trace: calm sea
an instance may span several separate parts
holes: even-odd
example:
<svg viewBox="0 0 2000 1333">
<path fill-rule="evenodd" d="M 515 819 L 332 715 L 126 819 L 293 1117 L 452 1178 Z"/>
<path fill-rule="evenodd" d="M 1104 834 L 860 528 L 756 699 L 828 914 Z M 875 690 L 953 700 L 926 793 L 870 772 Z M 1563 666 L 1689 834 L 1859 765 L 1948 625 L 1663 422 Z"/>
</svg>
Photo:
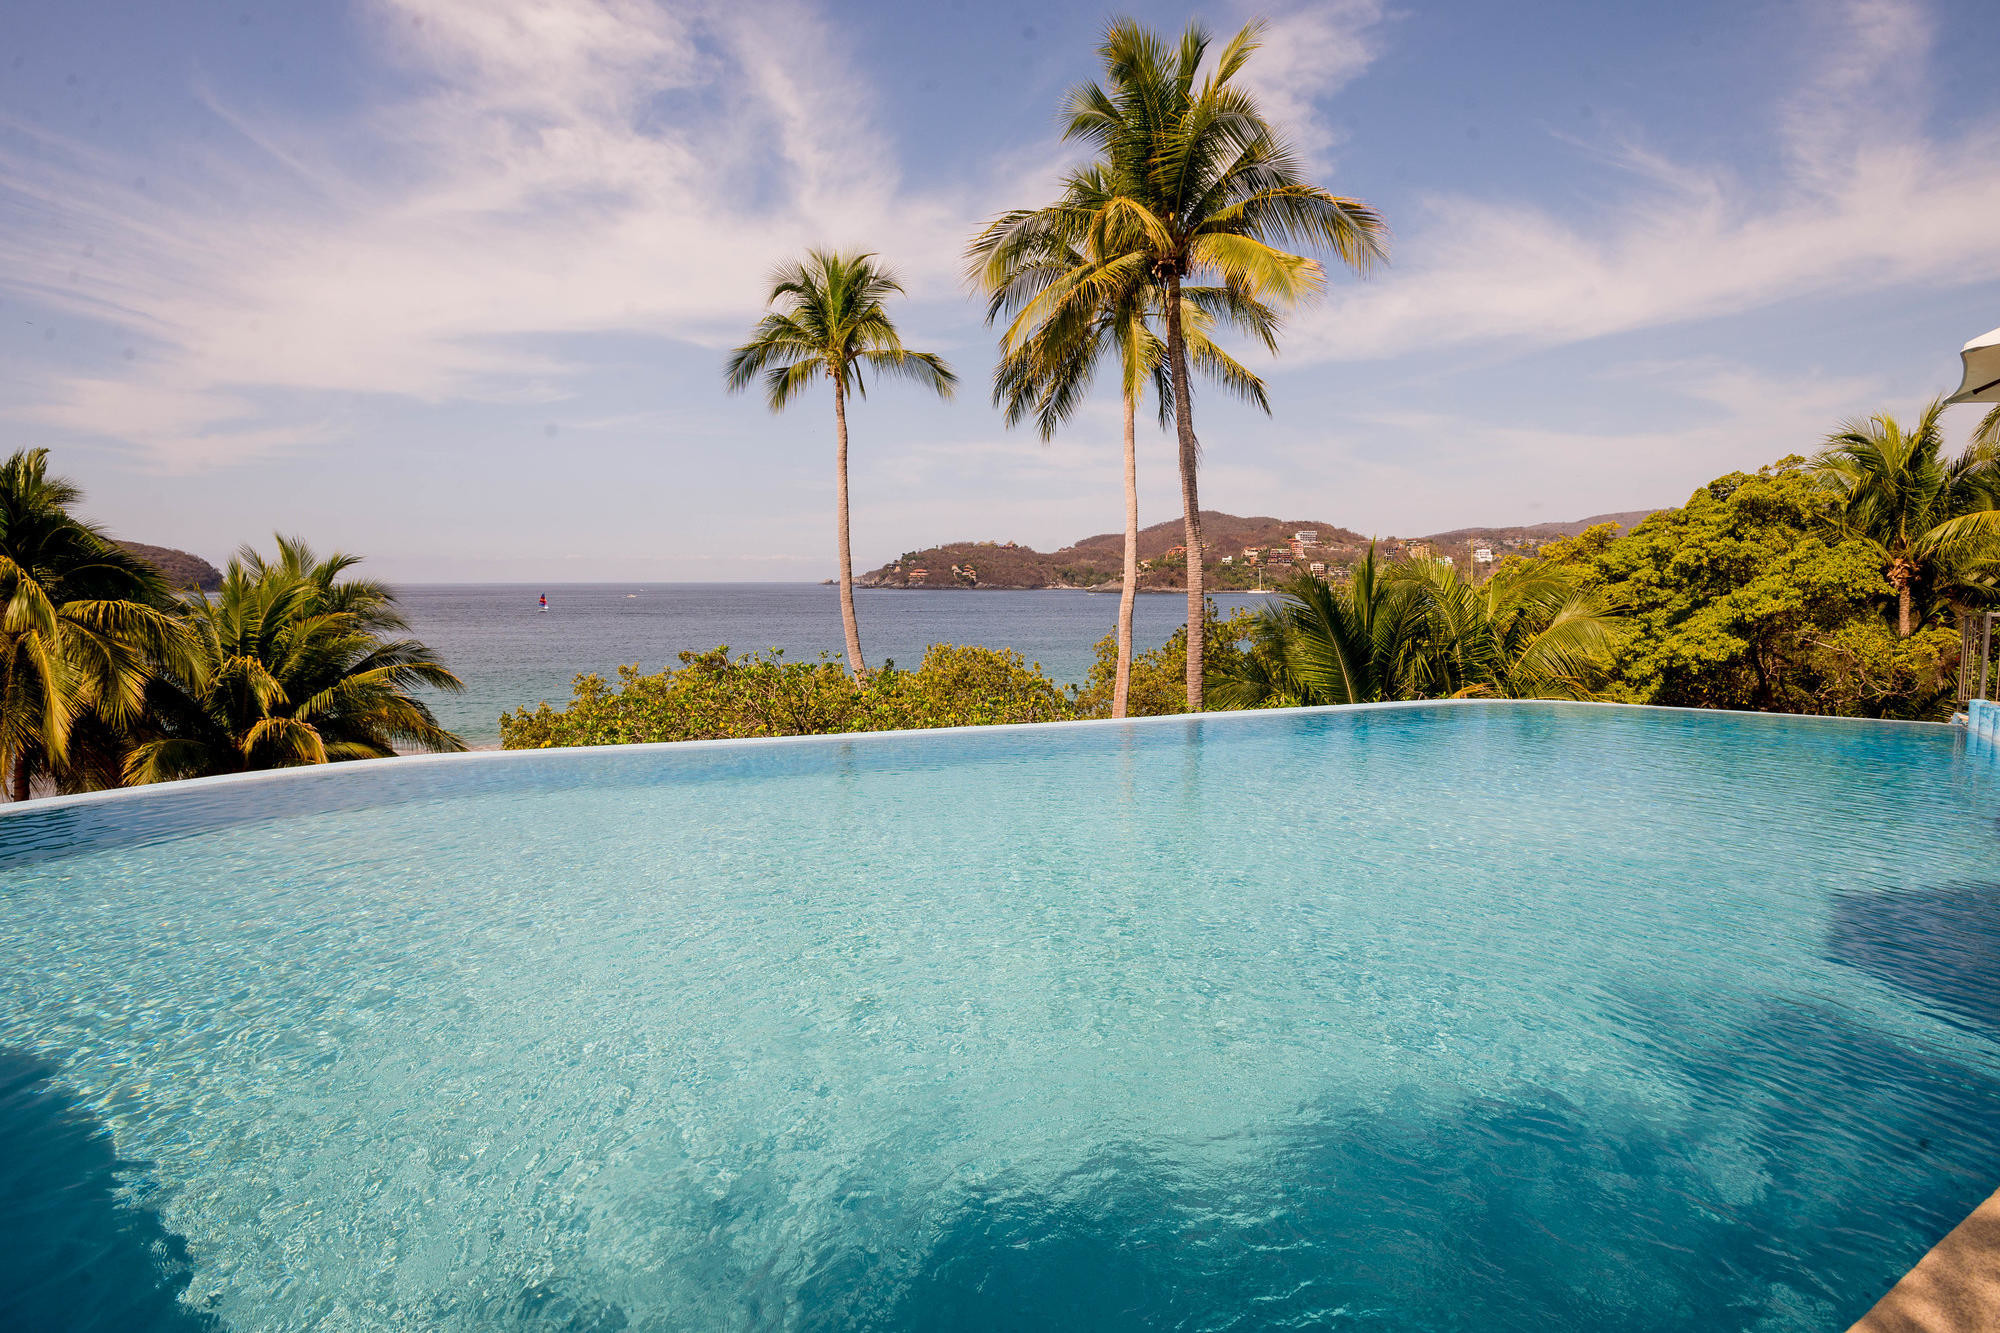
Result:
<svg viewBox="0 0 2000 1333">
<path fill-rule="evenodd" d="M 836 589 L 826 584 L 725 584 L 405 585 L 398 590 L 414 635 L 438 651 L 467 685 L 465 693 L 431 698 L 440 721 L 474 745 L 497 745 L 501 713 L 546 699 L 559 707 L 569 699 L 573 676 L 586 671 L 611 677 L 620 664 L 637 663 L 648 673 L 678 665 L 677 653 L 726 645 L 735 652 L 782 648 L 795 659 L 840 652 L 843 644 Z M 857 589 L 856 597 L 863 647 L 869 661 L 915 668 L 928 644 L 943 642 L 1015 649 L 1061 684 L 1082 683 L 1093 659 L 1095 643 L 1115 626 L 1117 596 L 1049 590 L 987 591 Z M 1164 642 L 1185 620 L 1185 599 L 1179 594 L 1146 594 L 1135 605 L 1135 635 L 1141 651 Z M 1266 599 L 1238 592 L 1214 598 L 1224 614 Z M 537 596 L 548 594 L 550 611 L 537 611 Z"/>
</svg>

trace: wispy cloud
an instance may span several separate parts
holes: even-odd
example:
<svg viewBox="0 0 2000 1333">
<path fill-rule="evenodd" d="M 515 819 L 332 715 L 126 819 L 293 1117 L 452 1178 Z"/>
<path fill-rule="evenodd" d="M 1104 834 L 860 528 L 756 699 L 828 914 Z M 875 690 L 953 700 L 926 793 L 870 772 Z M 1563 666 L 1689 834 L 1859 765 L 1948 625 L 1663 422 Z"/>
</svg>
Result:
<svg viewBox="0 0 2000 1333">
<path fill-rule="evenodd" d="M 1382 0 L 1328 0 L 1322 3 L 1266 12 L 1263 44 L 1243 75 L 1267 115 L 1285 130 L 1296 148 L 1312 159 L 1322 158 L 1340 139 L 1323 110 L 1324 102 L 1361 75 L 1380 56 L 1385 12 Z"/>
<path fill-rule="evenodd" d="M 191 171 L 146 186 L 134 164 L 43 134 L 26 149 L 0 150 L 0 272 L 16 290 L 64 312 L 126 329 L 145 351 L 125 378 L 56 379 L 28 414 L 61 427 L 134 441 L 174 463 L 195 463 L 311 440 L 312 427 L 261 421 L 244 394 L 256 390 L 388 393 L 428 400 L 534 401 L 563 395 L 569 370 L 547 335 L 626 330 L 708 341 L 742 320 L 773 258 L 806 243 L 873 244 L 924 265 L 908 275 L 917 291 L 955 289 L 952 261 L 973 213 L 966 199 L 905 188 L 894 170 L 895 148 L 876 128 L 837 31 L 812 9 L 782 2 L 755 8 L 573 0 L 378 0 L 368 11 L 376 44 L 413 90 L 338 123 L 292 123 L 209 96 L 211 110 L 236 133 L 226 147 L 192 153 Z"/>
<path fill-rule="evenodd" d="M 1776 107 L 1770 132 L 1782 150 L 1777 178 L 1747 179 L 1724 167 L 1679 162 L 1631 142 L 1602 148 L 1628 170 L 1631 188 L 1609 217 L 1582 228 L 1531 204 L 1451 195 L 1434 196 L 1400 242 L 1395 266 L 1368 284 L 1342 284 L 1325 306 L 1301 318 L 1290 351 L 1303 360 L 1360 360 L 1470 344 L 1550 345 L 1754 309 L 1797 296 L 1876 291 L 1902 284 L 1942 284 L 2000 278 L 2000 159 L 1992 151 L 2000 126 L 1975 124 L 1950 140 L 1926 137 L 1921 128 L 1931 25 L 1923 8 L 1896 0 L 1852 0 L 1824 17 L 1811 81 Z"/>
</svg>

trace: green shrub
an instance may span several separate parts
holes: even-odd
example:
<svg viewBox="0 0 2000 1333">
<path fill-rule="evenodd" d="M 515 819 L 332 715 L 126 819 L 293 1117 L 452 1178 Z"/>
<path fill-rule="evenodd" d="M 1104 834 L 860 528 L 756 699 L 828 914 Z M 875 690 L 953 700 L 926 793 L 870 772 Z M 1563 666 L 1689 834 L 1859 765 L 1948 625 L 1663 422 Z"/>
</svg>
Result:
<svg viewBox="0 0 2000 1333">
<path fill-rule="evenodd" d="M 502 746 L 508 749 L 832 733 L 1065 720 L 1078 715 L 1068 693 L 1016 653 L 974 646 L 931 645 L 916 671 L 879 670 L 858 681 L 832 660 L 787 661 L 781 650 L 731 657 L 727 648 L 679 655 L 682 667 L 647 676 L 634 665 L 620 666 L 615 688 L 596 673 L 576 677 L 571 704 L 558 710 L 546 703 L 509 713 L 501 719 Z"/>
</svg>

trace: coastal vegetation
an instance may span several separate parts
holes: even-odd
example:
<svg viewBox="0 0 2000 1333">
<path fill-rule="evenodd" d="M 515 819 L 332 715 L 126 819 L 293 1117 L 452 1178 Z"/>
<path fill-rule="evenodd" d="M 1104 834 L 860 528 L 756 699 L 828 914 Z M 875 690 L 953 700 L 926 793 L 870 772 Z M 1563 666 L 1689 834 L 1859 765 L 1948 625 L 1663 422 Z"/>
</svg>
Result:
<svg viewBox="0 0 2000 1333">
<path fill-rule="evenodd" d="M 357 561 L 342 554 L 320 559 L 298 542 L 280 537 L 275 560 L 246 549 L 232 562 L 218 594 L 174 593 L 161 572 L 73 512 L 82 495 L 72 482 L 50 475 L 46 449 L 18 451 L 0 464 L 0 764 L 10 799 L 23 801 L 38 790 L 68 792 L 202 775 L 394 754 L 397 748 L 463 750 L 460 739 L 441 727 L 415 691 L 461 687 L 423 643 L 384 636 L 405 628 L 392 591 L 380 583 L 342 577 Z"/>
<path fill-rule="evenodd" d="M 1207 708 L 1242 709 L 1444 698 L 1555 698 L 1942 721 L 1956 705 L 1957 614 L 2000 605 L 2000 540 L 1988 529 L 2000 500 L 1984 483 L 2000 447 L 1979 437 L 1956 459 L 1938 455 L 1937 476 L 1956 479 L 1922 510 L 1928 525 L 1959 533 L 1901 587 L 1892 576 L 1897 550 L 1862 522 L 1842 426 L 1814 460 L 1796 454 L 1752 473 L 1729 473 L 1627 530 L 1610 521 L 1504 561 L 1489 578 L 1474 579 L 1435 554 L 1382 562 L 1372 544 L 1353 568 L 1291 578 L 1275 606 L 1222 619 L 1208 602 L 1197 637 L 1181 626 L 1161 647 L 1131 655 L 1125 693 L 1129 717 L 1190 712 L 1189 675 L 1201 675 Z M 854 683 L 830 664 L 687 653 L 682 669 L 650 677 L 625 667 L 617 690 L 597 676 L 580 677 L 572 706 L 518 711 L 503 722 L 504 744 L 513 747 L 1112 717 L 1121 654 L 1116 631 L 1099 641 L 1095 662 L 1082 686 L 1067 691 L 1013 654 L 940 645 L 922 669 Z M 1197 672 L 1189 672 L 1190 640 L 1202 644 Z"/>
<path fill-rule="evenodd" d="M 774 275 L 766 305 L 775 308 L 758 323 L 749 341 L 734 351 L 725 371 L 730 392 L 740 392 L 761 379 L 767 404 L 775 414 L 823 376 L 831 384 L 835 426 L 836 526 L 840 600 L 848 667 L 857 676 L 866 672 L 854 606 L 849 514 L 847 397 L 866 395 L 868 373 L 908 379 L 948 399 L 956 383 L 954 371 L 938 356 L 905 348 L 883 302 L 903 290 L 891 272 L 872 255 L 811 250 L 804 260 L 782 265 Z"/>
<path fill-rule="evenodd" d="M 1655 514 L 1622 537 L 1609 524 L 1543 547 L 1539 563 L 1568 571 L 1624 612 L 1628 630 L 1614 658 L 1604 697 L 1638 703 L 1940 720 L 1951 711 L 1960 635 L 1949 623 L 1956 606 L 1979 610 L 1992 604 L 1991 593 L 1968 583 L 1946 591 L 1925 580 L 1897 588 L 1879 542 L 1853 534 L 1841 472 L 1795 455 L 1752 473 L 1730 473 L 1695 492 L 1683 507 Z M 1903 592 L 1910 593 L 1910 634 L 1901 633 Z"/>
<path fill-rule="evenodd" d="M 1069 695 L 1015 652 L 937 643 L 913 672 L 886 667 L 856 676 L 830 660 L 788 660 L 781 650 L 732 656 L 727 648 L 680 654 L 681 668 L 643 675 L 636 665 L 621 667 L 616 690 L 595 673 L 577 677 L 573 702 L 559 711 L 545 703 L 509 713 L 500 720 L 504 748 L 515 749 L 726 738 L 785 736 L 1067 720 L 1077 715 Z"/>
<path fill-rule="evenodd" d="M 147 684 L 144 734 L 124 761 L 127 778 L 139 783 L 393 755 L 400 747 L 441 753 L 466 748 L 413 692 L 424 687 L 457 692 L 463 685 L 420 641 L 385 637 L 408 629 L 391 589 L 377 581 L 345 577 L 358 558 L 337 553 L 321 559 L 300 541 L 280 537 L 274 560 L 248 550 L 231 560 L 218 595 L 186 597 L 179 603 L 187 649 L 157 666 Z"/>
<path fill-rule="evenodd" d="M 1349 579 L 1337 583 L 1304 575 L 1285 586 L 1283 601 L 1253 618 L 1247 649 L 1225 662 L 1215 697 L 1218 706 L 1240 708 L 1364 703 L 1413 699 L 1483 697 L 1585 699 L 1598 698 L 1611 670 L 1622 624 L 1602 590 L 1556 565 L 1523 562 L 1480 584 L 1461 577 L 1450 563 L 1418 559 L 1379 570 L 1372 550 Z"/>
<path fill-rule="evenodd" d="M 0 667 L 0 761 L 12 800 L 26 800 L 36 780 L 72 785 L 98 785 L 117 772 L 117 739 L 141 723 L 150 665 L 176 658 L 185 639 L 169 608 L 165 581 L 155 570 L 69 511 L 82 497 L 76 485 L 49 474 L 46 449 L 17 450 L 0 467 Z"/>
</svg>

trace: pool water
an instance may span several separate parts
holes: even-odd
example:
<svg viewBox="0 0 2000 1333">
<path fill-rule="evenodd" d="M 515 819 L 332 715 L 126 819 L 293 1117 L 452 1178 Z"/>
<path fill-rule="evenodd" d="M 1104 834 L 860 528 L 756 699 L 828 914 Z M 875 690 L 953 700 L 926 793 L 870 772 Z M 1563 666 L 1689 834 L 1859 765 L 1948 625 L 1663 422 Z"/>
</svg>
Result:
<svg viewBox="0 0 2000 1333">
<path fill-rule="evenodd" d="M 1942 726 L 1489 702 L 967 732 L 397 761 L 87 800 L 0 818 L 0 1326 L 115 1329 L 954 1329 L 1841 1330 L 2000 1181 L 2000 778 L 1993 752 Z"/>
</svg>

